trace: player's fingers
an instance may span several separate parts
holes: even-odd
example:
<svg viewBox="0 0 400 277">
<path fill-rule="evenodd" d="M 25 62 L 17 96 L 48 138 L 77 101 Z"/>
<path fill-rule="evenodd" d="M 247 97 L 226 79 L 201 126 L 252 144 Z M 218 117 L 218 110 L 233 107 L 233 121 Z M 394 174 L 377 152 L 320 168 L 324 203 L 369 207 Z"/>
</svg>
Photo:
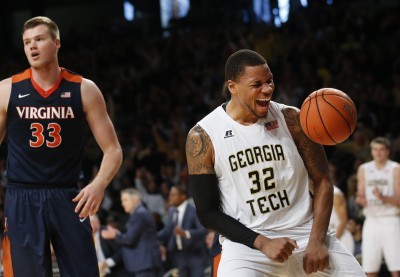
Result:
<svg viewBox="0 0 400 277">
<path fill-rule="evenodd" d="M 329 268 L 329 259 L 330 258 L 326 259 L 322 262 L 320 264 L 319 270 L 322 271 L 326 268 Z"/>
<path fill-rule="evenodd" d="M 90 212 L 90 214 L 91 216 L 95 214 L 99 209 L 100 207 L 100 203 L 95 203 L 92 205 L 93 207 Z"/>
<path fill-rule="evenodd" d="M 303 267 L 304 271 L 308 274 L 312 273 L 313 271 L 312 265 L 304 259 L 303 262 Z"/>
<path fill-rule="evenodd" d="M 318 271 L 323 271 L 325 268 L 325 262 L 323 261 L 319 263 Z"/>
<path fill-rule="evenodd" d="M 83 197 L 84 193 L 83 191 L 80 191 L 78 195 L 74 198 L 72 200 L 73 202 L 77 202 L 78 201 Z"/>
<path fill-rule="evenodd" d="M 80 217 L 82 218 L 86 218 L 89 214 L 89 206 L 88 208 L 89 204 L 88 206 L 86 202 L 84 205 L 83 203 L 83 207 L 80 213 L 79 214 Z"/>
<path fill-rule="evenodd" d="M 286 256 L 286 260 L 291 254 L 292 256 L 293 249 L 294 249 L 292 245 L 290 244 L 287 245 L 287 246 L 282 249 L 282 254 L 286 255 L 285 256 L 284 259 Z"/>
<path fill-rule="evenodd" d="M 291 239 L 289 241 L 294 248 L 293 249 L 293 250 L 299 248 L 299 247 L 296 241 Z"/>
<path fill-rule="evenodd" d="M 80 199 L 75 208 L 75 212 L 78 213 L 82 213 L 82 212 L 84 208 L 85 201 L 82 199 Z"/>
<path fill-rule="evenodd" d="M 282 263 L 286 260 L 282 257 L 280 256 L 276 258 L 273 260 L 280 263 Z"/>
</svg>

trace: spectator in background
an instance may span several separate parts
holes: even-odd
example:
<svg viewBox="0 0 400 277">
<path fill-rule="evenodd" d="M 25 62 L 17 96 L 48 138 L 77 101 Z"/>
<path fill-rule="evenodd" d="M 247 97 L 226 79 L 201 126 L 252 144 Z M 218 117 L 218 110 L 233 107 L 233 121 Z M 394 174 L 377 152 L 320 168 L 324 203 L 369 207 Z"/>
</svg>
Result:
<svg viewBox="0 0 400 277">
<path fill-rule="evenodd" d="M 90 221 L 93 231 L 93 238 L 95 243 L 96 253 L 100 274 L 100 276 L 115 277 L 129 277 L 131 274 L 127 271 L 126 271 L 122 260 L 121 251 L 121 246 L 113 240 L 109 240 L 105 239 L 101 236 L 101 231 L 107 227 L 101 225 L 100 218 L 96 214 L 91 216 L 90 217 Z"/>
<path fill-rule="evenodd" d="M 390 151 L 390 141 L 383 137 L 375 137 L 370 144 L 373 160 L 360 165 L 357 175 L 358 182 L 357 203 L 362 206 L 365 217 L 362 233 L 362 265 L 368 277 L 375 277 L 379 272 L 383 258 L 392 276 L 393 277 L 399 276 L 400 266 L 400 219 L 398 211 L 400 206 L 400 164 L 389 159 Z"/>
<path fill-rule="evenodd" d="M 167 252 L 173 266 L 177 266 L 179 271 L 179 276 L 184 277 L 204 277 L 204 271 L 207 266 L 208 257 L 208 253 L 205 241 L 208 230 L 202 226 L 196 214 L 195 206 L 188 202 L 188 194 L 186 188 L 181 185 L 173 185 L 169 194 L 169 203 L 171 207 L 169 210 L 167 222 L 164 228 L 158 232 L 157 236 L 167 247 Z"/>
<path fill-rule="evenodd" d="M 151 213 L 142 205 L 140 192 L 133 188 L 127 188 L 121 191 L 121 203 L 126 213 L 130 215 L 126 227 L 126 231 L 122 232 L 110 226 L 101 232 L 102 237 L 106 239 L 115 239 L 116 242 L 122 246 L 122 257 L 126 270 L 135 274 L 134 277 L 157 277 L 161 268 L 161 256 L 156 235 L 156 227 Z"/>
<path fill-rule="evenodd" d="M 219 242 L 219 235 L 216 231 L 210 230 L 206 238 L 207 247 L 209 250 L 211 261 L 211 276 L 213 277 L 217 277 L 218 267 L 220 261 L 222 248 L 220 243 Z"/>
</svg>

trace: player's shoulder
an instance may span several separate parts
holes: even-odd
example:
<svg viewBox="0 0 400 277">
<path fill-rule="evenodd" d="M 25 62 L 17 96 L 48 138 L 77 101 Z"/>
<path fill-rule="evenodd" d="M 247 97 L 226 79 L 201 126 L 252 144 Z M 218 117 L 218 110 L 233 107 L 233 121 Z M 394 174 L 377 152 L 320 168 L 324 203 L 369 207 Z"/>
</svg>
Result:
<svg viewBox="0 0 400 277">
<path fill-rule="evenodd" d="M 12 78 L 10 77 L 5 79 L 1 81 L 0 82 L 0 93 L 2 94 L 6 93 L 10 93 L 11 92 L 12 82 Z"/>
<path fill-rule="evenodd" d="M 399 170 L 400 168 L 400 163 L 396 161 L 392 160 L 388 160 L 393 164 L 393 168 L 397 170 Z"/>
<path fill-rule="evenodd" d="M 274 102 L 275 103 L 275 107 L 279 109 L 283 115 L 284 118 L 287 126 L 289 130 L 292 134 L 293 136 L 297 136 L 295 135 L 302 132 L 302 131 L 300 127 L 299 109 L 293 106 L 291 106 Z"/>
<path fill-rule="evenodd" d="M 189 132 L 187 136 L 186 145 L 186 146 L 187 155 L 190 156 L 191 154 L 195 155 L 199 154 L 196 152 L 207 152 L 206 149 L 210 149 L 210 147 L 212 144 L 210 136 L 207 133 L 199 124 L 196 124 Z"/>
<path fill-rule="evenodd" d="M 81 75 L 75 72 L 68 69 L 62 68 L 62 77 L 68 81 L 71 82 L 77 83 L 81 83 L 83 78 Z"/>
<path fill-rule="evenodd" d="M 196 124 L 190 129 L 188 134 L 188 138 L 193 137 L 208 137 L 208 135 L 204 129 L 198 124 Z"/>
<path fill-rule="evenodd" d="M 0 81 L 0 87 L 2 88 L 6 86 L 10 86 L 11 88 L 12 82 L 12 77 L 11 77 L 4 79 Z"/>
<path fill-rule="evenodd" d="M 285 116 L 292 117 L 296 117 L 299 115 L 300 111 L 300 109 L 294 106 L 287 105 L 275 102 L 271 102 L 271 104 L 277 107 Z"/>
<path fill-rule="evenodd" d="M 0 111 L 2 112 L 7 110 L 7 108 L 9 101 L 11 93 L 12 83 L 12 79 L 11 77 L 0 81 Z"/>
<path fill-rule="evenodd" d="M 83 97 L 96 97 L 101 96 L 101 92 L 97 85 L 96 86 L 95 82 L 89 79 L 85 78 L 82 77 L 81 84 L 81 92 Z"/>
</svg>

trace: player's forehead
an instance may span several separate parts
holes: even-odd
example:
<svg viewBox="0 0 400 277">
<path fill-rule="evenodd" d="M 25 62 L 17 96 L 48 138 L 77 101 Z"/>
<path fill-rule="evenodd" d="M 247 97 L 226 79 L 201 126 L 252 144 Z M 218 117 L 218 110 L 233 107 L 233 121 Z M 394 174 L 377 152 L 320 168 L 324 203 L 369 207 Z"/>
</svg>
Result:
<svg viewBox="0 0 400 277">
<path fill-rule="evenodd" d="M 372 149 L 375 150 L 390 150 L 382 143 L 372 143 L 371 146 Z"/>
<path fill-rule="evenodd" d="M 23 39 L 24 40 L 31 39 L 38 36 L 49 36 L 50 34 L 48 26 L 45 25 L 45 24 L 41 24 L 36 26 L 25 30 L 22 37 Z"/>
<path fill-rule="evenodd" d="M 242 81 L 251 82 L 264 81 L 273 78 L 273 75 L 270 69 L 267 64 L 262 64 L 264 65 L 250 66 L 246 66 L 243 71 L 239 79 Z"/>
</svg>

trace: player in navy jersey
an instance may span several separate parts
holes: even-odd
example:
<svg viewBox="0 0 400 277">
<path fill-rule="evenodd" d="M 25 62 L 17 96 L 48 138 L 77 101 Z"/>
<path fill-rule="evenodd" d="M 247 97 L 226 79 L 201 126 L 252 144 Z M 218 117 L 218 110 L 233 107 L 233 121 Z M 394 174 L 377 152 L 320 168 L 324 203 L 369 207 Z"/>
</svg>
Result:
<svg viewBox="0 0 400 277">
<path fill-rule="evenodd" d="M 58 51 L 60 47 L 59 30 L 55 22 L 46 17 L 35 17 L 25 22 L 22 33 L 24 50 L 31 68 L 0 82 L 0 141 L 8 136 L 8 151 L 6 172 L 7 182 L 5 205 L 5 237 L 3 241 L 3 266 L 5 276 L 52 276 L 52 267 L 50 243 L 53 247 L 62 276 L 99 276 L 96 256 L 90 223 L 86 218 L 96 213 L 99 208 L 104 195 L 104 191 L 118 170 L 122 160 L 122 151 L 113 126 L 106 109 L 105 101 L 98 87 L 91 81 L 60 67 L 58 61 Z M 87 186 L 79 191 L 78 186 L 83 153 L 84 127 L 86 121 L 103 153 L 103 157 L 99 172 Z"/>
</svg>

